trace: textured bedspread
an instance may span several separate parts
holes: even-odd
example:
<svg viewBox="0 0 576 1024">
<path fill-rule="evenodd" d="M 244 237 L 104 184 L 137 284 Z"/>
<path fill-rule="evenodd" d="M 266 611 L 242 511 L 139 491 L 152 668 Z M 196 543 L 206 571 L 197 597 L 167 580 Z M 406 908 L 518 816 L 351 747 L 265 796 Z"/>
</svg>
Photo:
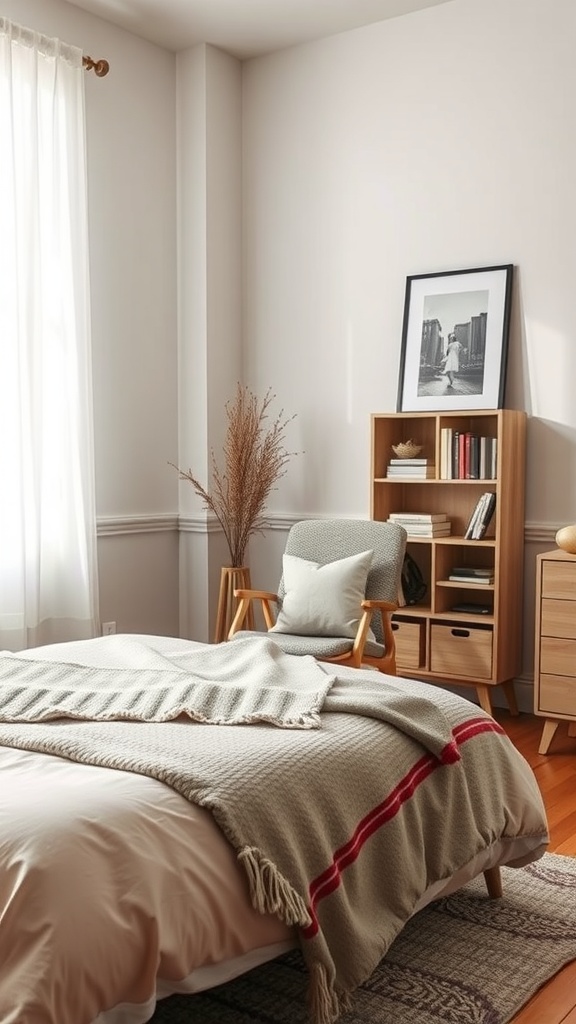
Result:
<svg viewBox="0 0 576 1024">
<path fill-rule="evenodd" d="M 503 864 L 502 841 L 510 840 L 510 862 L 514 862 L 514 839 L 532 836 L 530 860 L 544 852 L 547 836 L 544 808 L 531 770 L 493 720 L 469 702 L 437 688 L 352 669 L 339 669 L 322 702 L 319 729 L 279 729 L 268 724 L 208 725 L 181 718 L 166 722 L 98 721 L 61 721 L 0 725 L 0 744 L 57 754 L 70 760 L 146 774 L 166 783 L 190 801 L 210 810 L 234 849 L 247 874 L 254 906 L 299 927 L 304 955 L 310 970 L 310 998 L 313 1018 L 320 1024 L 335 1020 L 353 990 L 369 976 L 432 883 L 447 878 L 478 855 L 496 845 Z"/>
<path fill-rule="evenodd" d="M 90 640 L 42 647 L 19 653 L 0 652 L 0 722 L 38 722 L 52 719 L 166 721 L 183 716 L 209 724 L 244 724 L 261 721 L 288 728 L 319 728 L 319 711 L 335 677 L 324 672 L 312 657 L 290 658 L 271 639 L 241 639 L 233 646 L 189 643 L 184 650 L 168 638 L 149 638 L 131 635 L 114 635 Z"/>
</svg>

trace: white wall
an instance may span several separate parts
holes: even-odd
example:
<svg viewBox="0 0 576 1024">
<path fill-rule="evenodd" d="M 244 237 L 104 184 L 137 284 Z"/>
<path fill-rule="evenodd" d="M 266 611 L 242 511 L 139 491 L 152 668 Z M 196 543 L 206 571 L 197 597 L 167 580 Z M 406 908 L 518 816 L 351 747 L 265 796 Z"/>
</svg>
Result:
<svg viewBox="0 0 576 1024">
<path fill-rule="evenodd" d="M 244 66 L 245 359 L 248 382 L 260 391 L 272 383 L 287 410 L 296 412 L 294 447 L 306 453 L 293 461 L 270 505 L 276 512 L 369 515 L 369 413 L 395 411 L 406 276 L 513 262 L 516 270 L 505 404 L 529 412 L 526 518 L 528 522 L 525 675 L 533 673 L 533 561 L 536 551 L 553 547 L 556 527 L 576 520 L 576 422 L 573 282 L 576 276 L 575 132 L 576 63 L 571 53 L 576 31 L 576 6 L 572 0 L 456 0 L 450 3 L 248 62 Z M 254 544 L 253 563 L 262 569 L 262 586 L 272 585 L 271 573 Z"/>
<path fill-rule="evenodd" d="M 72 43 L 96 59 L 103 57 L 110 61 L 110 72 L 105 79 L 86 73 L 86 104 L 88 168 L 97 513 L 99 522 L 100 616 L 103 621 L 116 621 L 119 631 L 178 634 L 178 589 L 177 474 L 167 464 L 178 457 L 176 289 L 176 188 L 175 55 L 60 0 L 3 0 L 2 13 L 16 22 Z"/>
<path fill-rule="evenodd" d="M 209 47 L 177 57 L 59 0 L 4 0 L 3 13 L 111 60 L 108 79 L 87 78 L 97 477 L 102 619 L 116 619 L 121 629 L 176 633 L 178 625 L 177 479 L 167 462 L 179 458 L 203 473 L 210 448 L 222 439 L 223 407 L 239 374 L 260 393 L 272 386 L 287 414 L 297 413 L 286 440 L 298 452 L 271 498 L 272 529 L 250 545 L 253 583 L 272 588 L 277 580 L 285 532 L 293 519 L 310 514 L 369 515 L 369 413 L 395 410 L 405 281 L 412 274 L 513 262 L 516 268 L 506 404 L 529 412 L 524 677 L 531 677 L 535 553 L 552 547 L 556 527 L 576 520 L 576 408 L 572 395 L 576 366 L 573 330 L 576 146 L 574 131 L 576 5 L 570 0 L 460 0 L 248 62 L 242 66 Z M 226 559 L 220 538 L 208 530 L 197 503 L 181 485 L 184 634 L 207 640 L 211 628 L 204 609 L 214 607 L 214 566 Z M 194 174 L 183 184 L 186 154 L 205 160 L 202 197 L 203 243 L 186 229 L 199 182 Z M 181 409 L 180 448 L 177 443 L 178 347 L 180 362 L 180 403 L 193 403 L 190 418 Z M 185 246 L 198 245 L 192 278 L 186 279 Z M 187 102 L 202 103 L 203 126 L 198 130 Z M 243 191 L 242 231 L 237 220 L 240 179 Z M 198 297 L 206 320 L 199 335 L 196 304 Z M 190 93 L 192 67 L 200 76 L 197 92 Z M 176 171 L 180 229 L 177 257 Z M 201 413 L 202 437 L 192 423 Z M 177 267 L 180 299 L 177 325 Z"/>
<path fill-rule="evenodd" d="M 570 52 L 576 33 L 576 6 L 572 0 L 456 0 L 450 3 L 249 62 L 244 67 L 246 347 L 249 379 L 261 389 L 272 379 L 288 408 L 298 412 L 299 443 L 307 450 L 277 497 L 276 507 L 305 511 L 366 513 L 368 506 L 368 413 L 395 409 L 406 275 L 511 262 L 517 266 L 506 401 L 531 413 L 527 505 L 528 520 L 564 522 L 576 519 L 576 473 L 564 473 L 576 439 L 574 315 L 576 137 L 572 128 L 576 91 L 576 64 Z"/>
</svg>

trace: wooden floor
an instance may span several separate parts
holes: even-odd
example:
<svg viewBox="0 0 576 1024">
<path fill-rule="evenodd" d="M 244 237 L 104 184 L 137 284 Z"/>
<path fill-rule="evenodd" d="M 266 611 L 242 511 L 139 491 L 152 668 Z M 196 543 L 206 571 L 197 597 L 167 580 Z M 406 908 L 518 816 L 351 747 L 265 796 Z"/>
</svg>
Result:
<svg viewBox="0 0 576 1024">
<path fill-rule="evenodd" d="M 566 724 L 560 724 L 547 755 L 539 755 L 538 750 L 544 720 L 527 714 L 512 717 L 505 711 L 496 709 L 494 715 L 534 770 L 546 807 L 551 838 L 549 852 L 576 857 L 576 738 L 568 737 Z M 513 1019 L 513 1024 L 576 1024 L 576 962 L 575 960 L 538 992 Z"/>
</svg>

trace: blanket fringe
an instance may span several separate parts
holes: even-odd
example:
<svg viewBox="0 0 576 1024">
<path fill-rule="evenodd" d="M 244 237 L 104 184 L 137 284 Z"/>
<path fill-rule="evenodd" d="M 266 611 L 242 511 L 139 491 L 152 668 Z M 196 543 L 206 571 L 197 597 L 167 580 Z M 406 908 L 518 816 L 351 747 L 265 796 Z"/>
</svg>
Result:
<svg viewBox="0 0 576 1024">
<path fill-rule="evenodd" d="M 332 1024 L 349 1004 L 349 1000 L 345 1000 L 345 1005 L 343 1005 L 330 983 L 325 966 L 316 960 L 309 965 L 310 980 L 307 1000 L 310 1017 L 314 1024 Z"/>
<path fill-rule="evenodd" d="M 311 923 L 311 917 L 304 901 L 278 870 L 275 864 L 263 855 L 259 849 L 252 847 L 246 847 L 238 855 L 239 862 L 243 865 L 248 877 L 252 902 L 253 906 L 261 913 L 273 913 L 289 925 L 299 925 L 305 927 Z"/>
</svg>

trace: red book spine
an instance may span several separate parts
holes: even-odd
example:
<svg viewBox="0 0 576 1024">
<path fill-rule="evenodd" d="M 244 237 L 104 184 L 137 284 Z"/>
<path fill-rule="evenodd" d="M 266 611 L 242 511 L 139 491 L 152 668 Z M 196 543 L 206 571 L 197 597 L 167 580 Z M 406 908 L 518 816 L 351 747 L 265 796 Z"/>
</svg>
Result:
<svg viewBox="0 0 576 1024">
<path fill-rule="evenodd" d="M 465 479 L 466 475 L 466 439 L 467 435 L 463 432 L 459 437 L 458 471 L 458 479 Z"/>
</svg>

